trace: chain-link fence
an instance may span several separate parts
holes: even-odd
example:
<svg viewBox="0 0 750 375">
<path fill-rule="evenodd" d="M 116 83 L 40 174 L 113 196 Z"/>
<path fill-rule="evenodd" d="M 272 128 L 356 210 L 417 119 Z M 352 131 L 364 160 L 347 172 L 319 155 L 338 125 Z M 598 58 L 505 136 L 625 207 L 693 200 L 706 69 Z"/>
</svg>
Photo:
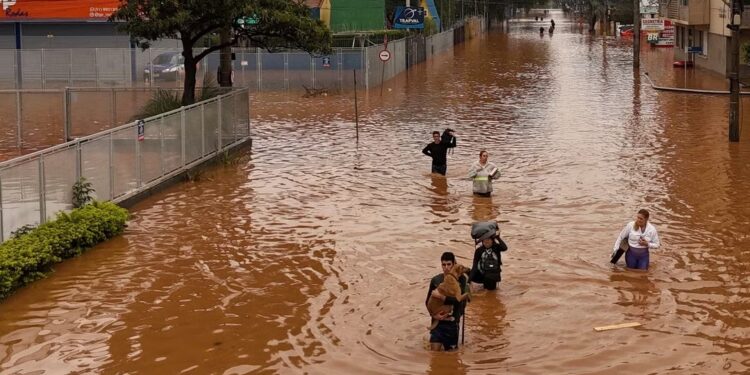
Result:
<svg viewBox="0 0 750 375">
<path fill-rule="evenodd" d="M 94 185 L 96 199 L 118 202 L 153 186 L 247 139 L 250 133 L 249 94 L 247 88 L 239 90 L 147 119 L 142 126 L 131 123 L 15 159 L 0 164 L 0 241 L 7 239 L 14 230 L 26 225 L 36 225 L 54 217 L 57 212 L 72 208 L 72 186 L 82 176 Z"/>
<path fill-rule="evenodd" d="M 248 87 L 252 92 L 280 91 L 304 91 L 312 88 L 338 91 L 354 88 L 352 70 L 356 71 L 357 75 L 366 77 L 367 88 L 380 85 L 381 80 L 390 78 L 412 65 L 422 62 L 430 56 L 446 50 L 449 39 L 456 43 L 463 41 L 465 37 L 483 29 L 483 19 L 469 19 L 458 27 L 429 37 L 418 35 L 388 43 L 387 47 L 391 54 L 391 60 L 387 61 L 384 68 L 378 56 L 384 45 L 376 45 L 364 48 L 335 48 L 333 54 L 324 56 L 313 56 L 304 52 L 266 52 L 260 49 L 234 48 L 232 64 L 234 87 Z M 185 76 L 184 63 L 181 49 L 153 48 L 149 49 L 81 48 L 80 49 L 0 50 L 0 89 L 49 89 L 69 87 L 147 87 L 182 88 Z M 214 82 L 218 72 L 220 55 L 218 50 L 201 59 L 197 66 L 197 85 L 202 86 Z M 194 54 L 200 54 L 205 49 L 194 49 Z"/>
<path fill-rule="evenodd" d="M 141 87 L 91 88 L 79 88 L 0 90 L 0 160 L 7 159 L 63 143 L 73 138 L 85 136 L 121 125 L 134 120 L 134 116 L 152 99 L 158 90 L 168 90 L 180 96 L 183 90 Z"/>
</svg>

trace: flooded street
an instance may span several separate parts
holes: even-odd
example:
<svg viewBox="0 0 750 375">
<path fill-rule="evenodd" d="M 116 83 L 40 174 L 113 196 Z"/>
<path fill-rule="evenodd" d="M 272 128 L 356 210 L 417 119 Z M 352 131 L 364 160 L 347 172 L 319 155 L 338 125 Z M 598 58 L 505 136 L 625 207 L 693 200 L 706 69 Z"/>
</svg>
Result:
<svg viewBox="0 0 750 375">
<path fill-rule="evenodd" d="M 355 142 L 354 105 L 351 95 L 314 98 L 255 96 L 251 109 L 254 116 L 252 153 L 203 173 L 197 181 L 179 184 L 136 205 L 126 234 L 56 267 L 55 275 L 26 287 L 0 304 L 0 374 L 272 374 L 466 374 L 743 373 L 750 371 L 750 280 L 750 202 L 750 137 L 744 131 L 738 144 L 727 142 L 728 97 L 656 92 L 642 75 L 633 75 L 631 42 L 579 33 L 577 26 L 560 21 L 553 37 L 521 26 L 469 42 L 394 79 L 359 99 L 359 144 Z M 430 278 L 440 272 L 439 255 L 450 248 L 468 266 L 473 252 L 470 227 L 473 220 L 501 219 L 501 234 L 510 248 L 503 256 L 503 280 L 497 291 L 477 291 L 467 309 L 464 344 L 457 353 L 432 353 L 426 350 L 429 319 L 424 304 Z M 651 269 L 645 274 L 607 263 L 616 235 L 641 207 L 649 210 L 663 245 L 651 254 Z M 449 157 L 447 178 L 430 175 L 430 160 L 420 152 L 433 130 L 456 129 L 459 145 Z M 671 67 L 671 49 L 644 50 L 642 67 L 660 86 L 704 79 L 722 89 L 726 81 L 686 77 Z M 492 198 L 473 197 L 467 171 L 484 148 L 503 173 Z M 639 321 L 642 327 L 595 333 L 592 327 Z"/>
</svg>

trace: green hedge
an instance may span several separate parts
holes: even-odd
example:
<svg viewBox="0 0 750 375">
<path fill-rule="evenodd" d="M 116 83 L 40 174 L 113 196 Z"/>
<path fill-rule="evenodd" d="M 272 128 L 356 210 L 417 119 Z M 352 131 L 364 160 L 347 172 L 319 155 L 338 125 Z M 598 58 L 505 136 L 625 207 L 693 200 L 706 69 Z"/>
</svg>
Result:
<svg viewBox="0 0 750 375">
<path fill-rule="evenodd" d="M 8 240 L 0 245 L 0 299 L 7 297 L 15 290 L 46 275 L 54 264 L 78 255 L 84 250 L 121 233 L 129 216 L 128 211 L 110 202 L 93 202 L 93 203 L 66 213 L 62 212 L 58 214 L 56 219 L 41 225 L 30 232 Z"/>
</svg>

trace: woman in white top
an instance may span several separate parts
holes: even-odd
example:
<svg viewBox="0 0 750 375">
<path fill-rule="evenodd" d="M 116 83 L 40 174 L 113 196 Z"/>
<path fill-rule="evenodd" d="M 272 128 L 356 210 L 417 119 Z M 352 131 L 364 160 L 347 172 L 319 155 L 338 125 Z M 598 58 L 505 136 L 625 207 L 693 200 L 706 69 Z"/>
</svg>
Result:
<svg viewBox="0 0 750 375">
<path fill-rule="evenodd" d="M 628 249 L 625 254 L 626 264 L 628 268 L 639 269 L 648 269 L 649 263 L 649 250 L 659 248 L 660 243 L 657 231 L 653 225 L 648 223 L 649 213 L 646 209 L 642 209 L 637 212 L 636 220 L 628 223 L 621 232 L 617 238 L 614 249 L 616 251 L 619 247 L 622 240 L 627 238 L 628 242 Z"/>
<path fill-rule="evenodd" d="M 485 150 L 481 150 L 479 156 L 479 161 L 474 163 L 469 170 L 469 177 L 473 182 L 473 193 L 482 196 L 490 196 L 492 192 L 492 180 L 501 176 L 497 167 L 494 163 L 488 162 L 488 152 Z"/>
</svg>

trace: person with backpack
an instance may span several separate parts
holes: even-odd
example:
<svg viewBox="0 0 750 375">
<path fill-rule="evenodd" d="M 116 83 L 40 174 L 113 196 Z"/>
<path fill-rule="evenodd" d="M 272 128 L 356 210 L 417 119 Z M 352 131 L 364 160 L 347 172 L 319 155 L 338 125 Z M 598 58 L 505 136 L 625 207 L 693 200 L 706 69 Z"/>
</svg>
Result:
<svg viewBox="0 0 750 375">
<path fill-rule="evenodd" d="M 475 249 L 470 277 L 472 283 L 482 284 L 485 289 L 494 291 L 501 280 L 501 265 L 502 267 L 501 252 L 509 250 L 504 241 L 497 234 L 497 224 L 494 222 L 480 222 L 473 225 L 472 232 L 472 236 L 476 241 L 482 244 Z"/>
</svg>

